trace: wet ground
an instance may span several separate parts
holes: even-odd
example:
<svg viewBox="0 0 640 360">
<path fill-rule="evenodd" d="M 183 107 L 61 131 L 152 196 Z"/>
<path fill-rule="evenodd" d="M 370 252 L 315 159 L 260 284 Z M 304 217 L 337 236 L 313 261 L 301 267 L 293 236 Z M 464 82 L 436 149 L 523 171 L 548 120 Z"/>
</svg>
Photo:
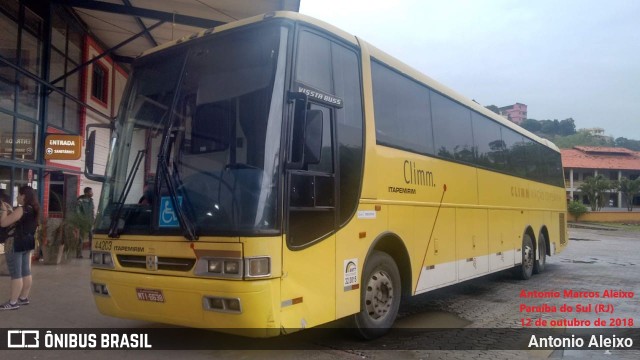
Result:
<svg viewBox="0 0 640 360">
<path fill-rule="evenodd" d="M 203 331 L 197 334 L 214 343 L 239 344 L 230 350 L 152 351 L 31 351 L 19 350 L 5 351 L 0 357 L 10 359 L 69 359 L 82 358 L 103 359 L 121 358 L 150 359 L 186 358 L 193 359 L 223 358 L 236 359 L 271 358 L 297 359 L 302 357 L 311 359 L 489 359 L 538 358 L 576 358 L 639 359 L 640 352 L 616 349 L 587 351 L 563 350 L 425 350 L 438 334 L 428 329 L 461 329 L 454 337 L 438 339 L 442 343 L 460 341 L 475 348 L 483 348 L 483 344 L 492 344 L 505 328 L 522 328 L 523 318 L 551 321 L 572 317 L 593 322 L 603 316 L 593 311 L 579 313 L 521 312 L 520 307 L 524 302 L 528 306 L 570 306 L 574 309 L 579 305 L 611 305 L 615 311 L 606 318 L 632 319 L 634 331 L 638 332 L 640 284 L 640 232 L 599 229 L 570 229 L 570 244 L 566 251 L 549 259 L 546 271 L 528 281 L 518 281 L 508 272 L 495 274 L 411 298 L 404 302 L 394 329 L 385 337 L 369 342 L 356 341 L 345 329 L 317 331 L 307 331 L 274 339 L 273 344 L 296 344 L 300 350 L 240 350 L 244 344 L 253 344 L 252 340 Z M 31 298 L 33 303 L 16 311 L 0 311 L 0 328 L 118 328 L 141 329 L 158 328 L 158 324 L 104 317 L 95 309 L 89 287 L 89 259 L 73 260 L 68 264 L 57 266 L 34 265 L 33 270 L 35 283 Z M 577 298 L 543 299 L 521 299 L 521 290 L 530 291 L 582 291 L 602 293 L 606 290 L 634 292 L 635 298 L 612 298 L 601 301 Z M 8 297 L 8 277 L 0 277 L 0 300 Z M 331 324 L 339 327 L 343 323 Z"/>
</svg>

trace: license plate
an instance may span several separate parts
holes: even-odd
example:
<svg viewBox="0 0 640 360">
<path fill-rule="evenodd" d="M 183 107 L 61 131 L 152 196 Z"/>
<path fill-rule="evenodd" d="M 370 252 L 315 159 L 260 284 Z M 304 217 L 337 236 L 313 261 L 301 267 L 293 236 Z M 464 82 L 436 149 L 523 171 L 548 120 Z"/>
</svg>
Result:
<svg viewBox="0 0 640 360">
<path fill-rule="evenodd" d="M 137 294 L 137 296 L 138 300 L 145 301 L 155 302 L 159 302 L 163 303 L 164 302 L 164 298 L 163 294 L 161 290 L 136 288 Z"/>
</svg>

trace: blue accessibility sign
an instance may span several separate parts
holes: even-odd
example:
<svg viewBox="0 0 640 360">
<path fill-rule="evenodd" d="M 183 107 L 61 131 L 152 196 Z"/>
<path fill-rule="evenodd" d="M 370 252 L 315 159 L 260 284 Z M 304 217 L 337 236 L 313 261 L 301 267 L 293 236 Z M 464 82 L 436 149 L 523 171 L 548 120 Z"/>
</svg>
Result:
<svg viewBox="0 0 640 360">
<path fill-rule="evenodd" d="M 173 205 L 173 202 L 169 196 L 165 196 L 161 198 L 160 206 L 159 219 L 159 227 L 169 228 L 172 227 L 179 227 L 179 223 L 177 215 Z M 178 195 L 178 201 L 180 207 L 182 204 L 182 197 Z"/>
</svg>

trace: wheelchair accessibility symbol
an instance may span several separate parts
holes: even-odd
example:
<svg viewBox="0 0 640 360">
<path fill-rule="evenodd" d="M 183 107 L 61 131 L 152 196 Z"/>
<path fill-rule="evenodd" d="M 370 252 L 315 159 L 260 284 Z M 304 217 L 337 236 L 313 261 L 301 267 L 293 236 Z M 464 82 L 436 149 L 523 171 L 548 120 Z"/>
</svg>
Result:
<svg viewBox="0 0 640 360">
<path fill-rule="evenodd" d="M 173 206 L 173 203 L 170 197 L 162 197 L 160 204 L 159 223 L 159 227 L 178 227 L 179 223 L 177 215 Z M 179 195 L 178 200 L 179 205 L 183 204 L 182 203 L 182 197 Z"/>
</svg>

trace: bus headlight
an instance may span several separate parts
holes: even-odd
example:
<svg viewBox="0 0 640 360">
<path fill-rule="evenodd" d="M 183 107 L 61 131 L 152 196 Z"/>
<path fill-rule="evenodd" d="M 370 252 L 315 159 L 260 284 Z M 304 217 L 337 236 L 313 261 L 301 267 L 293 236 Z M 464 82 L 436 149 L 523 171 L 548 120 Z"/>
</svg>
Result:
<svg viewBox="0 0 640 360">
<path fill-rule="evenodd" d="M 257 256 L 248 258 L 226 258 L 204 257 L 198 259 L 194 271 L 195 275 L 225 278 L 239 279 L 246 278 L 262 278 L 271 276 L 271 258 L 268 256 Z"/>
<path fill-rule="evenodd" d="M 104 255 L 103 253 L 103 258 L 102 260 L 104 265 L 112 268 L 113 266 L 113 262 L 112 257 L 110 253 L 105 253 Z"/>
<path fill-rule="evenodd" d="M 210 273 L 214 273 L 218 274 L 222 273 L 223 263 L 223 261 L 219 259 L 211 259 L 213 260 L 208 260 L 208 272 Z"/>
<path fill-rule="evenodd" d="M 203 257 L 198 260 L 195 267 L 194 271 L 195 275 L 204 276 L 239 279 L 242 278 L 242 258 L 223 258 Z"/>
<path fill-rule="evenodd" d="M 107 252 L 97 251 L 93 251 L 92 254 L 92 265 L 93 267 L 102 268 L 106 268 L 113 269 L 114 265 L 111 253 Z"/>
<path fill-rule="evenodd" d="M 224 270 L 225 274 L 239 274 L 240 268 L 240 261 L 238 260 L 225 260 L 224 263 Z"/>
<path fill-rule="evenodd" d="M 245 259 L 246 265 L 246 270 L 247 268 L 246 275 L 248 277 L 263 277 L 270 276 L 271 271 L 270 270 L 270 257 L 256 257 L 254 258 L 249 258 Z"/>
</svg>

